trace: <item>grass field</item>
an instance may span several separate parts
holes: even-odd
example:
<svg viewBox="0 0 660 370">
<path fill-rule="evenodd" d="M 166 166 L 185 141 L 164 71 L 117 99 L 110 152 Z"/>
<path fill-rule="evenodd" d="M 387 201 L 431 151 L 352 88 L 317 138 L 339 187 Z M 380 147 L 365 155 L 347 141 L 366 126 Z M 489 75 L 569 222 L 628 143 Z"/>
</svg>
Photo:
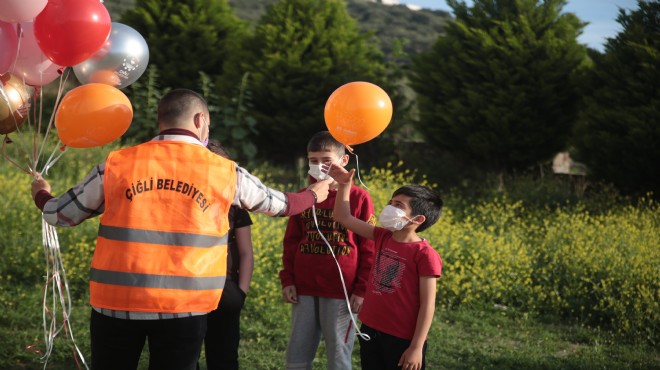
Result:
<svg viewBox="0 0 660 370">
<path fill-rule="evenodd" d="M 551 179 L 533 182 L 521 179 L 509 183 L 507 192 L 482 191 L 478 194 L 445 191 L 445 211 L 439 223 L 422 234 L 443 257 L 443 276 L 439 279 L 435 319 L 429 335 L 428 369 L 660 369 L 660 214 L 657 203 L 651 199 L 627 200 L 603 191 L 583 197 L 556 197 L 562 185 Z M 42 304 L 46 263 L 41 241 L 41 219 L 29 196 L 30 177 L 0 161 L 0 191 L 5 200 L 0 212 L 0 369 L 43 369 L 36 351 L 44 351 Z M 282 302 L 277 274 L 281 264 L 281 242 L 286 220 L 254 215 L 255 274 L 242 319 L 241 363 L 244 369 L 281 369 L 289 329 L 289 307 Z M 70 317 L 74 336 L 83 354 L 89 358 L 87 275 L 99 219 L 92 219 L 73 229 L 57 229 L 74 307 Z M 68 153 L 51 173 L 54 194 L 60 194 L 78 181 L 96 163 L 101 161 L 110 147 Z M 421 176 L 392 167 L 367 170 L 364 174 L 378 213 L 396 187 L 413 182 L 434 186 Z M 64 330 L 58 336 L 47 369 L 78 369 Z M 323 369 L 325 362 L 321 345 L 314 368 Z M 353 367 L 359 370 L 359 358 L 356 344 Z M 263 178 L 269 178 L 268 169 L 255 171 Z M 146 360 L 139 367 L 146 370 Z"/>
</svg>

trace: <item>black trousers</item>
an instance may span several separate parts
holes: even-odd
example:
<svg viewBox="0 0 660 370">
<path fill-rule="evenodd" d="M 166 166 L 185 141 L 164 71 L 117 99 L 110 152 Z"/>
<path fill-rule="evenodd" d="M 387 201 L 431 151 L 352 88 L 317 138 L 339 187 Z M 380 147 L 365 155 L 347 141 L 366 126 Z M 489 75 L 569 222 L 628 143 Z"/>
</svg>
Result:
<svg viewBox="0 0 660 370">
<path fill-rule="evenodd" d="M 410 345 L 411 341 L 393 336 L 379 331 L 362 324 L 360 330 L 363 333 L 369 335 L 371 339 L 367 342 L 359 336 L 360 348 L 360 354 L 362 370 L 395 370 L 402 368 L 397 365 L 400 358 L 403 353 Z M 425 342 L 422 350 L 423 360 L 421 369 L 424 370 L 426 363 L 426 355 L 427 343 Z"/>
<path fill-rule="evenodd" d="M 227 280 L 217 309 L 208 314 L 207 327 L 207 331 L 205 339 L 205 349 L 207 368 L 209 370 L 238 370 L 238 351 L 240 335 L 240 313 L 245 301 L 246 295 L 238 286 L 236 281 Z"/>
<path fill-rule="evenodd" d="M 113 318 L 99 313 L 92 309 L 90 324 L 92 359 L 92 370 L 126 370 L 137 369 L 141 353 L 146 339 L 148 339 L 149 351 L 149 370 L 194 370 L 201 351 L 202 341 L 206 332 L 207 315 L 171 319 L 155 320 L 133 320 Z"/>
</svg>

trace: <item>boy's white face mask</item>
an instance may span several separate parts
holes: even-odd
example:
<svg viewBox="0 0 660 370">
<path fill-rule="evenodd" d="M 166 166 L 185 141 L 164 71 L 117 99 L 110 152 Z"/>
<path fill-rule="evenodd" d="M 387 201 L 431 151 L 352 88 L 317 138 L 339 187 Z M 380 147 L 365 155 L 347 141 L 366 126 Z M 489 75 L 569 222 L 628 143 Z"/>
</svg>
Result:
<svg viewBox="0 0 660 370">
<path fill-rule="evenodd" d="M 399 208 L 395 207 L 391 205 L 386 205 L 379 215 L 379 221 L 383 227 L 391 231 L 398 231 L 400 230 L 412 221 L 412 220 L 407 217 L 405 211 Z"/>
<path fill-rule="evenodd" d="M 319 181 L 331 178 L 327 173 L 323 171 L 321 167 L 323 165 L 321 164 L 314 164 L 310 162 L 309 163 L 309 169 L 308 174 L 318 181 Z"/>
</svg>

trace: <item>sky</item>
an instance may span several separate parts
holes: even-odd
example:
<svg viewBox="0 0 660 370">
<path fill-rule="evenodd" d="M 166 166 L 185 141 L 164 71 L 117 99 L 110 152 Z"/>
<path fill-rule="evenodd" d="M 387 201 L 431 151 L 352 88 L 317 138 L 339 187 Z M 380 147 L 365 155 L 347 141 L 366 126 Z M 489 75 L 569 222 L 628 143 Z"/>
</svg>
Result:
<svg viewBox="0 0 660 370">
<path fill-rule="evenodd" d="M 637 9 L 637 0 L 568 0 L 567 5 L 563 8 L 564 12 L 571 12 L 576 14 L 580 19 L 589 23 L 583 30 L 582 35 L 578 38 L 579 42 L 587 45 L 602 52 L 607 38 L 612 38 L 623 29 L 616 20 L 620 8 L 624 9 L 628 11 Z M 432 9 L 443 10 L 451 12 L 451 8 L 446 4 L 445 0 L 399 0 L 403 4 L 413 4 Z M 472 5 L 472 0 L 465 0 L 466 4 Z"/>
</svg>

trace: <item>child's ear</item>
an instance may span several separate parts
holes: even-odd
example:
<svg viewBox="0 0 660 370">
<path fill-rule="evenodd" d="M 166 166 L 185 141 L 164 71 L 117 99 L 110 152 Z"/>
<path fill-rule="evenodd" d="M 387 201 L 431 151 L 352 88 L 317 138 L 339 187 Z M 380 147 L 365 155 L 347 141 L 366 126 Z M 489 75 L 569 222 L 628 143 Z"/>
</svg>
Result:
<svg viewBox="0 0 660 370">
<path fill-rule="evenodd" d="M 415 216 L 412 221 L 415 224 L 420 225 L 425 222 L 426 219 L 425 216 L 420 214 L 420 215 Z"/>
<path fill-rule="evenodd" d="M 343 168 L 344 167 L 348 164 L 350 158 L 348 154 L 345 154 L 340 160 L 340 164 Z"/>
</svg>

